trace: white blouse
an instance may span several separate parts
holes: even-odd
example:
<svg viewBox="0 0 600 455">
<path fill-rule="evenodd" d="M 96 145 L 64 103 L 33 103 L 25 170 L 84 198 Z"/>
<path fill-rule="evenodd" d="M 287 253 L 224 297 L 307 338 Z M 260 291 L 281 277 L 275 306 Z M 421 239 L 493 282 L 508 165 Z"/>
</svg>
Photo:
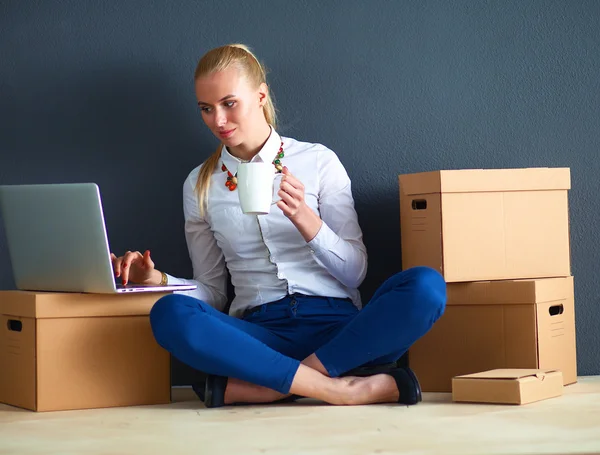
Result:
<svg viewBox="0 0 600 455">
<path fill-rule="evenodd" d="M 221 162 L 212 174 L 205 217 L 200 217 L 195 186 L 201 165 L 190 173 L 183 186 L 183 203 L 186 239 L 193 269 L 193 280 L 168 276 L 168 283 L 192 283 L 198 286 L 196 290 L 179 292 L 200 299 L 222 311 L 227 303 L 227 266 L 236 292 L 228 314 L 240 318 L 246 309 L 280 299 L 291 293 L 335 297 L 350 298 L 359 309 L 362 305 L 358 287 L 364 279 L 367 269 L 367 255 L 354 206 L 350 180 L 345 169 L 335 153 L 323 145 L 303 142 L 280 136 L 273 129 L 270 137 L 252 161 L 271 163 L 278 152 L 282 140 L 284 156 L 281 161 L 305 187 L 305 202 L 323 221 L 321 229 L 310 242 L 306 242 L 297 229 L 275 204 L 268 215 L 245 215 L 241 210 L 237 190 L 231 191 L 225 186 L 227 174 L 221 170 Z M 221 156 L 222 161 L 232 174 L 236 173 L 240 160 L 229 153 L 224 146 Z M 281 174 L 276 174 L 273 196 L 276 202 Z"/>
</svg>

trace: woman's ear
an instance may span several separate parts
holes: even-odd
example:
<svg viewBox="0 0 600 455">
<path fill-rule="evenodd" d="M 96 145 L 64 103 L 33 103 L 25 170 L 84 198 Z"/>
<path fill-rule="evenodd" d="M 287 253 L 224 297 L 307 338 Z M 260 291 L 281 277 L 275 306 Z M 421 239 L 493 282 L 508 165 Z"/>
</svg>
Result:
<svg viewBox="0 0 600 455">
<path fill-rule="evenodd" d="M 260 84 L 258 92 L 259 94 L 259 106 L 264 107 L 268 99 L 268 92 L 269 92 L 267 84 L 263 82 L 263 83 Z"/>
</svg>

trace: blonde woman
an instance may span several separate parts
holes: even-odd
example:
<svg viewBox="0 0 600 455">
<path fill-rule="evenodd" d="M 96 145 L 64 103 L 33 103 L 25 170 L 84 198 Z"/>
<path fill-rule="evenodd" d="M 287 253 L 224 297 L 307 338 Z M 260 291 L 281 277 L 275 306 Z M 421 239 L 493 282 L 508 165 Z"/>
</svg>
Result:
<svg viewBox="0 0 600 455">
<path fill-rule="evenodd" d="M 149 316 L 156 341 L 183 362 L 208 375 L 206 381 L 193 386 L 208 408 L 237 403 L 264 403 L 310 397 L 341 406 L 388 402 L 415 404 L 422 400 L 419 383 L 412 370 L 395 364 L 411 345 L 429 330 L 445 309 L 446 285 L 439 272 L 422 266 L 399 272 L 384 282 L 364 309 L 358 289 L 367 272 L 367 255 L 355 210 L 349 177 L 336 154 L 326 146 L 279 136 L 276 127 L 276 114 L 263 66 L 246 45 L 234 44 L 215 48 L 202 57 L 195 72 L 195 90 L 203 121 L 222 143 L 214 154 L 190 173 L 183 186 L 185 234 L 193 269 L 193 280 L 174 277 L 156 269 L 149 253 L 129 252 L 120 257 L 113 256 L 114 273 L 125 283 L 195 283 L 198 289 L 165 296 L 156 303 Z M 236 184 L 237 165 L 245 161 L 272 163 L 280 175 L 279 200 L 267 215 L 244 215 L 240 208 Z M 235 297 L 225 315 L 227 270 L 235 289 Z"/>
</svg>

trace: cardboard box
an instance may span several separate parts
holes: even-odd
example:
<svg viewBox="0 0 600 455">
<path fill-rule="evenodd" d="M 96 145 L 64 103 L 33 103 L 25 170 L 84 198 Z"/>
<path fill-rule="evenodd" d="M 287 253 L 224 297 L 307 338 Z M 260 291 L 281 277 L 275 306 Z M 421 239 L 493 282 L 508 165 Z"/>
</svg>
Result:
<svg viewBox="0 0 600 455">
<path fill-rule="evenodd" d="M 559 396 L 563 394 L 563 380 L 561 372 L 556 370 L 534 369 L 529 370 L 515 369 L 497 369 L 489 371 L 455 377 L 452 381 L 452 401 L 459 402 L 493 403 L 506 404 L 525 404 Z"/>
<path fill-rule="evenodd" d="M 171 396 L 170 373 L 170 355 L 155 342 L 147 316 L 156 300 L 166 294 L 150 293 L 115 295 L 2 291 L 0 297 L 0 402 L 36 411 L 45 411 L 170 403 Z"/>
<path fill-rule="evenodd" d="M 447 285 L 447 305 L 444 313 L 429 331 L 409 349 L 409 364 L 419 379 L 423 392 L 451 392 L 451 378 L 461 375 L 502 368 L 553 369 L 562 370 L 564 385 L 577 382 L 576 343 L 573 277 L 558 278 L 461 283 L 451 283 Z"/>
<path fill-rule="evenodd" d="M 570 186 L 570 170 L 566 168 L 532 168 L 528 169 L 449 170 L 399 175 L 402 263 L 404 269 L 420 265 L 429 266 L 441 272 L 447 282 L 570 276 L 570 256 L 568 198 Z"/>
</svg>

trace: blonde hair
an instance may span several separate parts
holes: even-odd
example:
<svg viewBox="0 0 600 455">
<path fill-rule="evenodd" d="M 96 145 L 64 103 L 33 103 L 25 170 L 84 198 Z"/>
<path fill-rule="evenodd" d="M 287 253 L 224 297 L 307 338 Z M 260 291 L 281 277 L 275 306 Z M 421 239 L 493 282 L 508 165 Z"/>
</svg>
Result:
<svg viewBox="0 0 600 455">
<path fill-rule="evenodd" d="M 250 83 L 257 87 L 266 82 L 266 69 L 248 47 L 242 44 L 230 44 L 210 50 L 202 57 L 197 66 L 194 75 L 194 80 L 226 69 L 235 65 L 247 78 Z M 218 165 L 222 150 L 224 144 L 220 144 L 216 151 L 203 163 L 199 172 L 195 188 L 198 198 L 200 214 L 202 217 L 205 212 L 212 173 Z M 276 110 L 269 91 L 263 109 L 266 122 L 276 129 Z"/>
</svg>

